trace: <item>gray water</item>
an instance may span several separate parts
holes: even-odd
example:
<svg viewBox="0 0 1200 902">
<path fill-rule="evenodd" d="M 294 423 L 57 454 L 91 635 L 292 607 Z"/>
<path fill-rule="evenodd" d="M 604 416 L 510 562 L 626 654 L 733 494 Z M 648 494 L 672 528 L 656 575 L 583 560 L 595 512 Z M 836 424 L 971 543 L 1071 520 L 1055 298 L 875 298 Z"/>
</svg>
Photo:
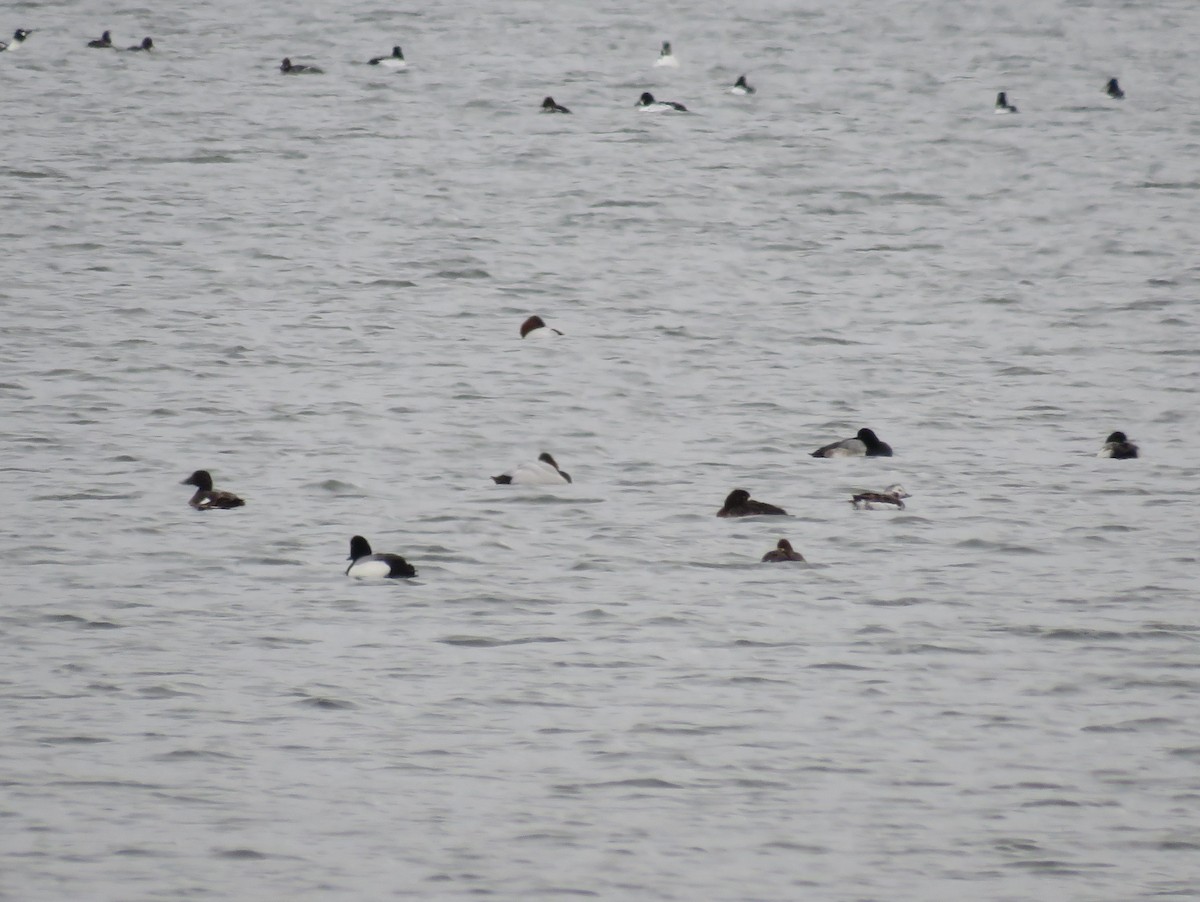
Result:
<svg viewBox="0 0 1200 902">
<path fill-rule="evenodd" d="M 687 4 L 175 4 L 156 10 L 68 2 L 8 6 L 0 27 L 38 29 L 18 54 L 0 54 L 2 254 L 0 616 L 0 898 L 7 900 L 325 899 L 974 900 L 1200 898 L 1200 621 L 1196 609 L 1200 339 L 1197 250 L 1200 7 L 1190 2 Z M 416 581 L 360 584 L 343 576 L 353 533 L 416 563 Z M 549 450 L 576 481 L 551 489 L 495 486 L 488 477 Z M 812 460 L 810 450 L 869 425 L 897 449 L 894 459 Z M 179 480 L 202 466 L 248 502 L 240 511 L 195 513 Z M 793 514 L 732 522 L 712 516 L 736 486 Z M 849 494 L 901 482 L 913 496 L 904 512 L 853 512 Z M 1096 460 L 1104 436 L 1121 428 L 1143 447 L 1138 461 Z M 516 329 L 533 312 L 567 333 L 559 342 L 521 342 Z M 81 49 L 107 27 L 121 47 L 154 36 L 151 56 Z M 811 563 L 763 566 L 758 557 L 786 535 Z M 695 114 L 643 115 L 632 104 L 647 89 Z M 412 69 L 392 75 L 363 64 L 398 42 Z M 282 56 L 324 67 L 324 76 L 282 77 Z M 673 41 L 680 69 L 652 68 L 662 39 Z M 1129 94 L 1121 104 L 1101 92 L 1114 74 Z M 546 93 L 576 112 L 539 116 Z M 759 94 L 724 93 L 743 71 Z M 1001 88 L 1022 112 L 992 115 Z"/>
</svg>

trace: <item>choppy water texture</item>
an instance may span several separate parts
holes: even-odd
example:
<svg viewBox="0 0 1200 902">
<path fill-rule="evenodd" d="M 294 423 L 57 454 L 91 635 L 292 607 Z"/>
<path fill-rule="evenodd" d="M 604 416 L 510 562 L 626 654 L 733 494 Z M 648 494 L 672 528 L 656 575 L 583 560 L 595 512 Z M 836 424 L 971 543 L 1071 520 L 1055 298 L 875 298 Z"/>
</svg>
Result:
<svg viewBox="0 0 1200 902">
<path fill-rule="evenodd" d="M 1198 97 L 1195 3 L 697 3 L 656 10 L 634 4 L 203 4 L 119 10 L 90 1 L 8 6 L 0 27 L 37 29 L 18 54 L 0 54 L 3 419 L 0 896 L 6 900 L 599 898 L 653 900 L 1117 900 L 1200 897 L 1200 620 L 1197 616 Z M 353 533 L 418 565 L 413 583 L 354 585 L 342 575 Z M 809 450 L 869 425 L 898 450 L 893 460 L 812 460 Z M 548 489 L 494 486 L 488 477 L 548 450 L 576 482 Z M 248 502 L 237 512 L 194 513 L 178 480 L 202 466 Z M 790 510 L 791 519 L 718 520 L 713 513 L 735 486 Z M 899 481 L 913 494 L 905 512 L 853 512 L 849 494 Z M 1144 449 L 1139 461 L 1096 460 L 1104 436 L 1122 428 Z M 559 343 L 520 342 L 517 326 L 535 311 L 568 334 Z M 694 115 L 640 115 L 632 106 L 643 89 L 687 105 Z M 122 47 L 153 35 L 153 55 L 83 50 L 106 27 Z M 809 558 L 808 567 L 757 563 L 783 535 Z M 413 68 L 391 75 L 363 63 L 399 43 Z M 324 76 L 282 77 L 282 56 L 324 67 Z M 662 39 L 672 40 L 681 68 L 652 68 Z M 724 89 L 744 71 L 760 93 L 733 98 Z M 1101 89 L 1115 74 L 1129 97 L 1116 104 Z M 538 115 L 546 93 L 576 112 Z M 1002 88 L 1021 114 L 991 115 Z"/>
</svg>

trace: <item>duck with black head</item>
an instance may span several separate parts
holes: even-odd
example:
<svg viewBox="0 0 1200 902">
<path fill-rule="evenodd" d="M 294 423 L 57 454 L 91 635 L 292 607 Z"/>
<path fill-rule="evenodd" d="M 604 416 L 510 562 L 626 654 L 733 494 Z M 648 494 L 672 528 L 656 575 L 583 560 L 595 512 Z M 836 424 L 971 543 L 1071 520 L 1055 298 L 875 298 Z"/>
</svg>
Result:
<svg viewBox="0 0 1200 902">
<path fill-rule="evenodd" d="M 348 558 L 351 562 L 346 571 L 346 575 L 356 579 L 391 578 L 411 578 L 417 575 L 416 568 L 399 555 L 391 553 L 373 553 L 370 545 L 364 537 L 356 535 L 350 541 L 350 554 Z"/>
<path fill-rule="evenodd" d="M 1124 432 L 1117 431 L 1110 434 L 1097 457 L 1115 459 L 1136 459 L 1139 453 L 1137 445 L 1130 441 Z"/>
<path fill-rule="evenodd" d="M 822 458 L 853 457 L 891 457 L 893 454 L 892 447 L 878 438 L 874 431 L 868 428 L 861 428 L 854 437 L 838 441 L 825 445 L 811 453 L 811 457 Z"/>
<path fill-rule="evenodd" d="M 245 501 L 231 492 L 214 490 L 212 478 L 207 470 L 197 470 L 180 484 L 195 486 L 196 491 L 189 501 L 189 505 L 196 510 L 227 509 L 237 508 L 245 505 Z"/>
<path fill-rule="evenodd" d="M 749 494 L 746 490 L 738 489 L 729 493 L 722 508 L 717 512 L 716 517 L 738 517 L 772 515 L 788 515 L 785 510 L 775 505 L 751 499 Z"/>
<path fill-rule="evenodd" d="M 303 74 L 323 74 L 323 70 L 317 66 L 304 64 L 293 64 L 290 58 L 284 58 L 279 66 L 279 70 L 284 74 L 298 75 Z"/>
</svg>

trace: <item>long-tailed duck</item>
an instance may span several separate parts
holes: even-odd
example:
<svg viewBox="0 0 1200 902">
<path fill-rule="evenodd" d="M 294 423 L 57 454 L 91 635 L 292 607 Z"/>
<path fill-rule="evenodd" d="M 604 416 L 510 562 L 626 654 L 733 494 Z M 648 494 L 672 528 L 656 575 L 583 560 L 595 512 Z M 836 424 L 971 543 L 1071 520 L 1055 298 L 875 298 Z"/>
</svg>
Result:
<svg viewBox="0 0 1200 902">
<path fill-rule="evenodd" d="M 717 512 L 716 517 L 736 517 L 770 515 L 788 515 L 785 510 L 772 504 L 751 500 L 748 492 L 739 488 L 731 492 L 727 497 L 721 510 Z"/>
<path fill-rule="evenodd" d="M 112 48 L 113 44 L 110 31 L 106 30 L 102 33 L 100 38 L 89 41 L 86 47 L 101 49 Z"/>
<path fill-rule="evenodd" d="M 570 114 L 571 110 L 566 107 L 555 102 L 551 96 L 546 96 L 541 105 L 541 112 L 546 113 L 555 113 Z"/>
<path fill-rule="evenodd" d="M 142 51 L 152 51 L 155 46 L 151 37 L 145 37 L 140 44 L 127 47 L 126 50 L 135 52 Z"/>
<path fill-rule="evenodd" d="M 900 484 L 895 484 L 880 492 L 869 491 L 860 493 L 853 496 L 850 502 L 856 510 L 861 509 L 871 510 L 876 509 L 893 509 L 904 510 L 905 506 L 902 499 L 911 497 Z"/>
<path fill-rule="evenodd" d="M 1006 92 L 1001 91 L 997 95 L 994 110 L 995 114 L 1014 114 L 1018 112 L 1017 106 L 1008 103 Z"/>
</svg>

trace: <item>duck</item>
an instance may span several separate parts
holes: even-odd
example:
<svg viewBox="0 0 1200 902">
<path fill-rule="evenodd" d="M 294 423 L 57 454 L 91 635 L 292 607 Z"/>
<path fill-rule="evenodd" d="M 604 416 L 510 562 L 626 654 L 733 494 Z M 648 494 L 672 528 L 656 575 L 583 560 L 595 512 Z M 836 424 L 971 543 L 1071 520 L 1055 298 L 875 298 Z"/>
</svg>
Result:
<svg viewBox="0 0 1200 902">
<path fill-rule="evenodd" d="M 736 95 L 751 95 L 756 93 L 756 89 L 748 83 L 744 74 L 739 76 L 733 86 L 729 89 L 729 93 Z"/>
<path fill-rule="evenodd" d="M 189 501 L 189 505 L 196 510 L 229 509 L 245 506 L 244 500 L 230 492 L 224 491 L 214 491 L 212 478 L 207 470 L 197 470 L 180 484 L 196 486 L 196 491 Z"/>
<path fill-rule="evenodd" d="M 316 66 L 300 64 L 293 64 L 289 58 L 284 58 L 279 68 L 282 73 L 287 74 L 323 74 L 323 70 Z"/>
<path fill-rule="evenodd" d="M 1137 445 L 1129 441 L 1125 433 L 1117 430 L 1108 436 L 1104 445 L 1097 455 L 1098 458 L 1129 459 L 1138 458 L 1139 454 Z"/>
<path fill-rule="evenodd" d="M 811 457 L 826 458 L 860 456 L 875 457 L 880 456 L 889 457 L 893 456 L 892 448 L 886 443 L 880 440 L 870 428 L 862 428 L 857 432 L 856 437 L 834 442 L 824 446 L 811 453 Z"/>
<path fill-rule="evenodd" d="M 663 41 L 661 47 L 659 56 L 654 65 L 657 67 L 667 67 L 676 68 L 680 65 L 677 60 L 673 55 L 670 42 L 668 41 Z"/>
<path fill-rule="evenodd" d="M 900 484 L 895 484 L 880 492 L 869 491 L 853 495 L 851 503 L 855 510 L 863 509 L 867 510 L 895 508 L 902 511 L 905 507 L 902 499 L 911 497 Z"/>
<path fill-rule="evenodd" d="M 643 92 L 640 97 L 636 106 L 643 112 L 658 112 L 671 111 L 688 112 L 687 108 L 682 104 L 671 101 L 656 101 L 653 95 L 649 92 Z"/>
<path fill-rule="evenodd" d="M 542 452 L 535 463 L 521 463 L 513 469 L 498 476 L 491 477 L 496 484 L 507 485 L 548 485 L 572 483 L 571 476 L 559 468 L 553 456 L 546 452 Z"/>
<path fill-rule="evenodd" d="M 110 31 L 106 30 L 102 33 L 100 38 L 89 41 L 86 47 L 93 48 L 97 48 L 101 49 L 112 48 L 113 44 Z"/>
<path fill-rule="evenodd" d="M 1119 86 L 1117 78 L 1113 77 L 1108 80 L 1105 89 L 1107 96 L 1113 99 L 1122 100 L 1125 98 L 1125 93 Z"/>
<path fill-rule="evenodd" d="M 346 575 L 355 578 L 411 578 L 417 575 L 416 568 L 399 555 L 390 553 L 373 553 L 370 544 L 364 537 L 356 535 L 350 539 L 350 554 L 348 558 L 351 562 L 346 571 Z"/>
<path fill-rule="evenodd" d="M 1017 106 L 1008 103 L 1006 92 L 1001 91 L 997 94 L 994 111 L 997 114 L 1014 114 L 1018 112 Z"/>
<path fill-rule="evenodd" d="M 125 49 L 128 51 L 135 52 L 144 51 L 148 52 L 153 50 L 154 44 L 151 37 L 145 37 L 140 44 L 130 46 Z"/>
<path fill-rule="evenodd" d="M 543 319 L 537 315 L 532 315 L 523 322 L 520 328 L 520 336 L 523 338 L 533 338 L 537 339 L 550 338 L 561 336 L 563 333 L 559 330 L 547 326 Z"/>
<path fill-rule="evenodd" d="M 715 516 L 722 517 L 736 517 L 770 515 L 788 515 L 785 510 L 772 504 L 751 500 L 748 491 L 738 489 L 733 491 L 728 495 L 722 508 Z"/>
<path fill-rule="evenodd" d="M 571 110 L 566 107 L 556 103 L 552 97 L 546 96 L 541 105 L 541 112 L 546 113 L 557 113 L 570 114 Z"/>
<path fill-rule="evenodd" d="M 762 557 L 761 562 L 805 562 L 803 555 L 795 551 L 790 542 L 786 539 L 780 539 L 777 544 L 775 549 L 769 551 Z"/>
<path fill-rule="evenodd" d="M 394 46 L 390 55 L 376 57 L 369 60 L 369 64 L 396 70 L 407 68 L 408 64 L 404 57 L 400 46 Z"/>
<path fill-rule="evenodd" d="M 9 51 L 14 51 L 20 47 L 32 32 L 32 30 L 19 28 L 16 29 L 10 42 L 0 42 L 0 52 Z"/>
</svg>

